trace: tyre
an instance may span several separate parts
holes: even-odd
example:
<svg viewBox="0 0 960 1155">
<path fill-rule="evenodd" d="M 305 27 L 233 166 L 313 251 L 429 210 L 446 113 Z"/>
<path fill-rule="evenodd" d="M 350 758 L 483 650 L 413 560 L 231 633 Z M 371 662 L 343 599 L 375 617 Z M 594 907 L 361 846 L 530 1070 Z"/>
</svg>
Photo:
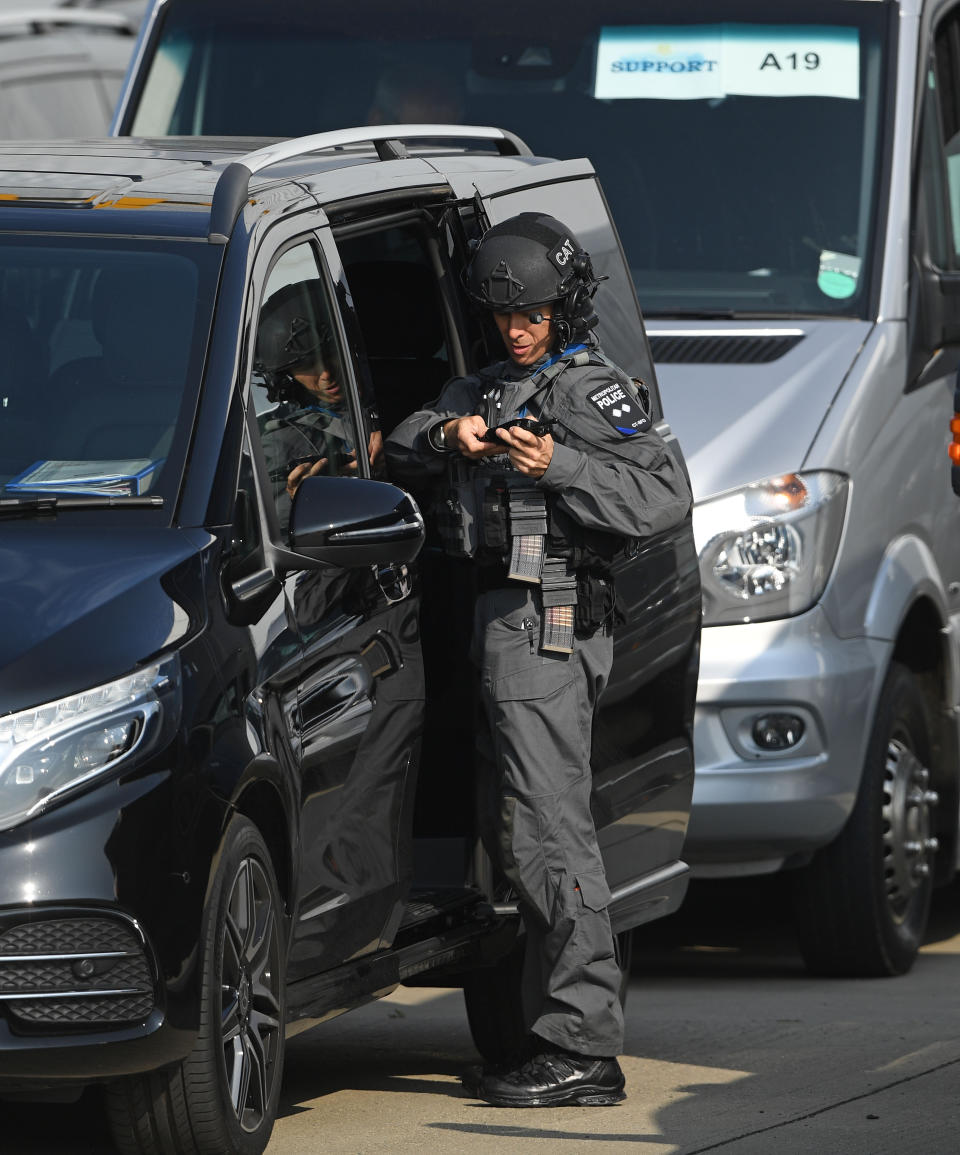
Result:
<svg viewBox="0 0 960 1155">
<path fill-rule="evenodd" d="M 469 975 L 464 985 L 464 996 L 469 1027 L 475 1046 L 487 1064 L 501 1064 L 523 1053 L 527 1032 L 522 1004 L 521 987 L 525 939 L 522 935 L 514 949 L 495 966 L 477 969 Z M 632 952 L 632 937 L 629 931 L 615 936 L 615 947 L 621 975 L 620 988 L 620 1003 L 625 1006 L 629 981 Z"/>
<path fill-rule="evenodd" d="M 834 842 L 816 853 L 810 865 L 795 872 L 793 893 L 800 950 L 810 972 L 823 975 L 872 977 L 902 974 L 910 969 L 925 933 L 931 896 L 936 839 L 932 837 L 932 813 L 938 798 L 930 788 L 931 730 L 925 699 L 912 672 L 893 662 L 882 687 L 857 798 L 846 826 Z"/>
<path fill-rule="evenodd" d="M 244 817 L 236 817 L 228 826 L 203 918 L 201 945 L 202 982 L 200 1027 L 193 1052 L 175 1068 L 117 1081 L 106 1088 L 106 1104 L 116 1145 L 121 1152 L 160 1155 L 258 1155 L 266 1146 L 275 1120 L 283 1067 L 285 994 L 284 913 L 270 855 L 257 829 Z"/>
</svg>

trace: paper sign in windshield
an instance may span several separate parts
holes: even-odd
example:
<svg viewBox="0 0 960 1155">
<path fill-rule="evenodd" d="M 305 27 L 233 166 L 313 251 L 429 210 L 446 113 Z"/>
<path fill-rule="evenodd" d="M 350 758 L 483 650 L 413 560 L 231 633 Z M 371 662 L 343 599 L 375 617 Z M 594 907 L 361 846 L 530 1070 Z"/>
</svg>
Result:
<svg viewBox="0 0 960 1155">
<path fill-rule="evenodd" d="M 45 460 L 35 462 L 26 470 L 5 485 L 8 492 L 62 492 L 98 495 L 132 496 L 142 494 L 149 488 L 159 462 L 146 459 L 91 461 Z"/>
<path fill-rule="evenodd" d="M 594 96 L 598 99 L 718 99 L 728 95 L 779 97 L 813 96 L 858 99 L 860 70 L 858 29 L 823 26 L 724 25 L 603 27 L 599 38 Z"/>
</svg>

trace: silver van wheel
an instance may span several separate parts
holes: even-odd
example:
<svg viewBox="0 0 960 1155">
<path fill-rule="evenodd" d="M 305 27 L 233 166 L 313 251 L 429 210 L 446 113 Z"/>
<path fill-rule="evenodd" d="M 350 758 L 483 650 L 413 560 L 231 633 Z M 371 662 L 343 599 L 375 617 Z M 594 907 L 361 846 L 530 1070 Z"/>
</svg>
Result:
<svg viewBox="0 0 960 1155">
<path fill-rule="evenodd" d="M 793 886 L 795 917 L 800 949 L 809 970 L 819 974 L 869 977 L 902 974 L 911 968 L 925 933 L 932 889 L 933 861 L 938 845 L 932 831 L 937 795 L 930 787 L 931 731 L 926 702 L 913 672 L 898 663 L 892 663 L 881 691 L 855 805 L 846 824 L 834 842 L 818 851 L 808 865 L 794 872 Z"/>
<path fill-rule="evenodd" d="M 883 837 L 886 893 L 892 919 L 899 924 L 908 917 L 915 894 L 928 886 L 938 842 L 932 835 L 933 810 L 938 801 L 938 795 L 929 788 L 930 772 L 919 760 L 914 752 L 897 739 L 891 739 L 888 745 L 884 780 Z"/>
</svg>

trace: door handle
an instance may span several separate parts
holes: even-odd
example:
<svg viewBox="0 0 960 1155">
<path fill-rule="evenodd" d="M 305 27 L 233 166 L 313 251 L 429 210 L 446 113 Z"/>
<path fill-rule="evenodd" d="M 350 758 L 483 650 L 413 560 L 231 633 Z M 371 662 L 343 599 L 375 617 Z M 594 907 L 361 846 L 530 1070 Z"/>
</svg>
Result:
<svg viewBox="0 0 960 1155">
<path fill-rule="evenodd" d="M 377 581 L 381 591 L 389 604 L 394 604 L 403 600 L 412 592 L 413 584 L 411 575 L 408 567 L 405 563 L 390 563 L 376 567 L 376 573 Z"/>
</svg>

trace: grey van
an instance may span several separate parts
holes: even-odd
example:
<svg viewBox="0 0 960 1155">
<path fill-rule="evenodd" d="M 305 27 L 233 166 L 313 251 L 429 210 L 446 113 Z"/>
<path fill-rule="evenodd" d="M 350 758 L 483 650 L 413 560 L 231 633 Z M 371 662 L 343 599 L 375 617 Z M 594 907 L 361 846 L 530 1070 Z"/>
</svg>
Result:
<svg viewBox="0 0 960 1155">
<path fill-rule="evenodd" d="M 892 974 L 909 969 L 924 933 L 932 885 L 952 877 L 957 862 L 960 542 L 944 452 L 946 423 L 960 352 L 960 5 L 954 0 L 691 0 L 596 0 L 590 5 L 556 0 L 549 13 L 499 0 L 468 7 L 415 0 L 308 4 L 285 0 L 154 0 L 113 126 L 116 133 L 300 132 L 360 121 L 404 119 L 499 123 L 522 133 L 542 156 L 591 155 L 613 209 L 697 497 L 695 524 L 704 594 L 702 657 L 695 733 L 697 778 L 686 854 L 703 877 L 790 871 L 801 949 L 810 968 L 825 973 Z"/>
<path fill-rule="evenodd" d="M 0 139 L 50 138 L 77 135 L 99 135 L 106 131 L 123 81 L 145 4 L 142 0 L 120 0 L 82 7 L 55 2 L 30 3 L 26 0 L 1 0 L 0 5 Z"/>
</svg>

